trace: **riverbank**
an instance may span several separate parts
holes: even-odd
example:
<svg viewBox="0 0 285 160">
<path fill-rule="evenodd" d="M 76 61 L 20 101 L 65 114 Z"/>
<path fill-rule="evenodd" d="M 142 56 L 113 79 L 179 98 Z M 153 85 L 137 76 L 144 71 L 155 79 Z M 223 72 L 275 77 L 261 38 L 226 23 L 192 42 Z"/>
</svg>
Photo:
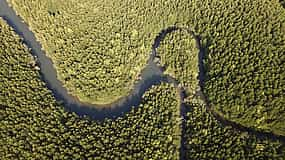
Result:
<svg viewBox="0 0 285 160">
<path fill-rule="evenodd" d="M 152 86 L 159 84 L 164 81 L 164 78 L 162 69 L 156 65 L 153 61 L 153 57 L 156 52 L 155 49 L 159 46 L 160 42 L 166 35 L 174 30 L 170 28 L 171 29 L 166 29 L 161 32 L 154 41 L 153 50 L 151 53 L 150 61 L 148 65 L 142 73 L 142 78 L 137 85 L 137 90 L 132 91 L 133 93 L 128 96 L 124 98 L 119 102 L 113 106 L 109 108 L 102 108 L 91 105 L 78 103 L 77 104 L 78 100 L 73 97 L 70 97 L 70 101 L 66 101 L 65 97 L 61 90 L 57 91 L 59 89 L 54 86 L 54 81 L 45 79 L 49 78 L 51 73 L 56 75 L 56 72 L 54 68 L 49 69 L 45 70 L 49 65 L 53 66 L 49 59 L 41 58 L 43 56 L 37 56 L 37 62 L 40 67 L 40 71 L 43 77 L 42 80 L 46 82 L 47 86 L 51 85 L 49 88 L 53 93 L 57 100 L 62 102 L 66 109 L 79 115 L 86 115 L 96 120 L 102 120 L 106 118 L 110 118 L 115 119 L 123 116 L 134 106 L 139 106 L 141 100 L 142 94 Z M 28 38 L 33 35 L 24 35 L 27 33 L 20 33 L 24 30 L 18 29 L 22 27 L 20 27 L 12 20 L 4 16 L 8 23 L 14 28 L 17 33 L 23 37 L 25 43 L 27 44 L 31 43 L 29 47 L 31 48 L 33 52 L 37 52 L 37 50 L 33 49 L 33 45 L 40 47 L 39 44 L 32 44 L 37 43 L 35 38 L 33 38 L 35 42 L 30 42 Z M 204 56 L 200 55 L 203 53 L 199 53 L 199 60 L 199 66 L 204 66 L 202 61 Z M 243 126 L 238 126 L 231 123 L 225 125 L 230 125 L 237 129 L 241 129 Z M 61 86 L 63 91 L 64 89 L 63 85 L 60 82 L 55 75 L 55 81 L 58 81 L 60 88 Z M 180 99 L 182 100 L 185 98 L 181 98 L 184 90 L 180 89 Z M 180 111 L 181 116 L 184 117 L 185 112 Z M 256 133 L 246 128 L 248 132 L 255 134 Z M 201 82 L 204 76 L 199 76 Z M 173 78 L 169 77 L 167 78 L 169 82 Z M 208 110 L 208 112 L 215 114 L 212 110 Z M 266 137 L 272 138 L 271 133 Z M 182 103 L 178 109 L 182 109 Z M 216 115 L 217 119 L 219 119 L 220 115 Z M 167 83 L 178 83 L 173 81 Z M 201 74 L 203 72 L 201 68 L 200 70 Z M 184 127 L 182 127 L 182 133 L 184 133 L 183 130 Z M 43 51 L 39 51 L 40 52 L 44 55 Z M 26 32 L 30 32 L 28 29 Z M 168 30 L 170 32 L 164 32 Z M 202 49 L 199 47 L 200 51 Z M 279 139 L 281 137 L 276 137 Z M 206 100 L 204 100 L 207 104 Z M 180 152 L 183 153 L 183 151 Z"/>
</svg>

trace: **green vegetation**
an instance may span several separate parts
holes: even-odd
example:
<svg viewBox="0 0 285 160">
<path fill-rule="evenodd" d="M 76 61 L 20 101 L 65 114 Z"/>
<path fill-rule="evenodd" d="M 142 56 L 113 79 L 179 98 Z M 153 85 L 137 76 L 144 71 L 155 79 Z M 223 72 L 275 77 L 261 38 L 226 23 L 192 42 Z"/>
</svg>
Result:
<svg viewBox="0 0 285 160">
<path fill-rule="evenodd" d="M 165 74 L 168 74 L 176 79 L 186 90 L 190 94 L 194 94 L 197 88 L 198 84 L 198 71 L 199 73 L 198 64 L 198 60 L 199 50 L 196 43 L 197 43 L 195 39 L 191 33 L 185 29 L 179 29 L 175 31 L 170 33 L 169 33 L 161 43 L 157 50 L 157 55 L 160 59 L 160 64 L 166 68 Z"/>
<path fill-rule="evenodd" d="M 74 115 L 59 111 L 54 107 L 36 107 L 44 105 L 18 106 L 6 107 L 6 111 L 1 110 L 3 117 L 1 124 L 1 137 L 6 137 L 1 139 L 1 150 L 0 155 L 1 159 L 35 158 L 44 159 L 83 159 L 92 158 L 100 160 L 119 159 L 164 159 L 173 160 L 178 159 L 181 133 L 176 130 L 178 124 L 176 112 L 178 103 L 175 99 L 176 93 L 173 87 L 165 84 L 159 87 L 155 87 L 146 93 L 143 103 L 136 111 L 132 110 L 125 118 L 120 118 L 114 121 L 108 119 L 103 123 L 98 123 L 83 119 L 79 119 Z"/>
<path fill-rule="evenodd" d="M 186 122 L 184 138 L 188 159 L 285 159 L 285 147 L 283 142 L 262 137 L 239 131 L 231 127 L 224 126 L 209 113 L 201 99 L 195 98 L 194 92 L 198 87 L 198 51 L 193 36 L 187 32 L 188 28 L 201 38 L 201 43 L 206 52 L 205 68 L 207 77 L 204 90 L 213 110 L 227 119 L 252 128 L 285 136 L 285 99 L 284 95 L 285 51 L 285 10 L 281 6 L 285 1 L 271 0 L 250 1 L 246 0 L 229 0 L 225 1 L 215 0 L 138 0 L 130 1 L 100 0 L 96 1 L 86 0 L 81 1 L 71 0 L 8 0 L 20 16 L 27 22 L 49 56 L 53 61 L 60 79 L 72 94 L 78 96 L 81 101 L 98 104 L 110 103 L 123 96 L 127 95 L 148 59 L 154 39 L 161 30 L 173 26 L 183 28 L 167 35 L 157 50 L 161 65 L 166 66 L 166 73 L 177 79 L 188 92 L 185 102 L 190 110 L 185 118 Z M 176 87 L 164 83 L 153 87 L 145 93 L 141 104 L 123 117 L 113 120 L 107 119 L 102 122 L 97 122 L 65 111 L 61 105 L 57 103 L 52 95 L 40 78 L 33 59 L 27 48 L 22 44 L 22 40 L 0 19 L 0 159 L 96 159 L 100 160 L 119 159 L 168 159 L 173 160 L 178 159 L 182 133 L 179 100 Z"/>
<path fill-rule="evenodd" d="M 215 0 L 207 0 L 203 1 L 193 0 L 173 1 L 114 1 L 106 0 L 94 1 L 86 0 L 82 1 L 48 0 L 39 0 L 35 1 L 25 0 L 9 0 L 13 7 L 30 26 L 55 64 L 60 79 L 72 94 L 78 96 L 82 101 L 94 103 L 109 103 L 128 93 L 137 76 L 147 60 L 154 39 L 159 31 L 170 26 L 185 28 L 190 27 L 202 40 L 202 47 L 206 48 L 207 55 L 207 81 L 205 85 L 205 90 L 212 106 L 219 113 L 229 119 L 249 127 L 253 127 L 279 134 L 285 135 L 284 121 L 285 113 L 283 91 L 284 85 L 283 66 L 285 46 L 285 10 L 281 6 L 278 0 L 262 0 L 258 1 L 236 0 L 221 1 Z M 183 64 L 183 66 L 191 66 L 191 64 Z"/>
<path fill-rule="evenodd" d="M 171 15 L 176 7 L 175 4 L 167 2 L 168 6 L 164 6 L 162 11 L 161 6 L 162 0 L 158 3 L 155 1 L 133 1 L 101 0 L 97 1 L 89 0 L 78 1 L 72 0 L 39 0 L 35 1 L 25 0 L 9 0 L 13 7 L 22 18 L 27 22 L 47 53 L 52 59 L 57 70 L 59 79 L 63 82 L 70 93 L 79 97 L 81 101 L 98 104 L 105 104 L 113 102 L 121 97 L 128 95 L 136 79 L 145 65 L 151 51 L 153 41 L 161 29 L 174 24 L 176 15 Z"/>
<path fill-rule="evenodd" d="M 126 1 L 105 0 L 93 1 L 87 0 L 81 1 L 67 0 L 39 0 L 35 1 L 25 0 L 9 0 L 13 7 L 30 26 L 55 64 L 60 79 L 72 94 L 77 95 L 82 101 L 94 103 L 107 103 L 112 102 L 119 97 L 124 96 L 130 91 L 131 87 L 140 71 L 145 64 L 154 39 L 159 31 L 170 26 L 185 28 L 191 27 L 195 34 L 200 36 L 202 40 L 202 47 L 206 48 L 207 58 L 207 81 L 205 85 L 205 91 L 211 103 L 215 110 L 229 119 L 249 127 L 254 127 L 279 134 L 285 135 L 284 121 L 285 113 L 285 100 L 281 89 L 285 87 L 283 81 L 285 49 L 285 10 L 281 6 L 278 0 L 262 0 L 258 1 L 236 0 L 221 1 L 217 0 L 209 0 L 201 1 L 197 0 L 163 1 Z M 191 66 L 189 63 L 182 66 Z"/>
<path fill-rule="evenodd" d="M 185 131 L 184 137 L 186 140 L 184 144 L 186 147 L 186 156 L 188 160 L 197 159 L 201 160 L 218 159 L 262 159 L 283 160 L 285 156 L 285 145 L 279 141 L 273 141 L 267 138 L 263 138 L 252 135 L 246 132 L 241 132 L 231 127 L 225 127 L 219 122 L 210 114 L 206 111 L 206 107 L 202 104 L 188 102 L 188 106 L 190 107 L 190 112 L 187 113 Z"/>
<path fill-rule="evenodd" d="M 196 90 L 199 88 L 199 82 L 197 77 L 198 69 L 198 50 L 196 47 L 196 41 L 192 38 L 186 30 L 179 30 L 166 36 L 158 49 L 158 55 L 161 60 L 161 65 L 166 67 L 166 73 L 174 77 L 181 82 L 182 86 L 187 86 L 188 92 L 187 96 L 184 100 L 186 106 L 190 110 L 184 118 L 186 122 L 185 129 L 183 137 L 185 140 L 183 144 L 186 148 L 186 159 L 192 160 L 193 159 L 206 159 L 204 160 L 213 159 L 266 159 L 283 160 L 285 156 L 285 144 L 278 140 L 274 140 L 264 137 L 260 137 L 246 132 L 242 132 L 229 126 L 225 126 L 218 121 L 214 117 L 210 112 L 206 110 L 205 102 L 198 97 L 194 95 Z"/>
<path fill-rule="evenodd" d="M 232 120 L 246 126 L 273 132 L 273 133 L 285 135 L 285 99 L 284 95 L 285 81 L 284 77 L 285 69 L 284 65 L 285 57 L 285 10 L 279 5 L 278 1 L 269 1 L 265 0 L 259 1 L 229 1 L 221 3 L 218 1 L 212 1 L 206 4 L 201 1 L 196 3 L 191 11 L 192 15 L 199 19 L 193 21 L 195 29 L 197 28 L 204 41 L 204 47 L 208 48 L 207 69 L 207 74 L 208 78 L 205 85 L 205 90 L 207 96 L 215 110 L 228 119 Z"/>
<path fill-rule="evenodd" d="M 84 118 L 81 118 L 72 113 L 67 112 L 63 110 L 62 106 L 56 103 L 50 92 L 39 78 L 39 74 L 33 65 L 34 62 L 27 48 L 23 45 L 21 40 L 12 32 L 10 28 L 0 20 L 0 80 L 0 120 L 0 159 L 96 159 L 100 160 L 121 159 L 166 159 L 173 160 L 178 159 L 181 133 L 180 118 L 178 96 L 176 89 L 171 85 L 164 83 L 158 86 L 152 88 L 144 94 L 142 104 L 136 109 L 134 109 L 124 117 L 113 120 L 107 119 L 101 123 Z"/>
</svg>

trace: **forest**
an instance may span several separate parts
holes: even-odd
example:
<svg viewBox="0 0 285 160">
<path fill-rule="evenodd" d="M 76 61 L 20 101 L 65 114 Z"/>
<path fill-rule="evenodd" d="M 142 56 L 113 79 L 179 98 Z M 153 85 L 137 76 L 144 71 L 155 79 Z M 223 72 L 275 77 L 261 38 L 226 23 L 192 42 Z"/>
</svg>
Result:
<svg viewBox="0 0 285 160">
<path fill-rule="evenodd" d="M 0 60 L 1 64 L 0 69 L 1 82 L 0 99 L 1 105 L 0 110 L 1 114 L 0 129 L 1 138 L 0 147 L 0 155 L 1 159 L 96 159 L 117 159 L 122 156 L 126 159 L 178 159 L 181 133 L 181 126 L 179 103 L 177 99 L 177 91 L 172 85 L 163 83 L 159 86 L 155 86 L 144 94 L 143 101 L 137 109 L 132 111 L 123 117 L 115 120 L 107 119 L 102 122 L 97 122 L 92 120 L 87 117 L 78 117 L 75 113 L 66 112 L 54 99 L 52 94 L 45 86 L 41 80 L 38 72 L 33 64 L 33 59 L 29 51 L 22 43 L 20 38 L 1 20 L 0 23 L 0 36 L 1 42 L 0 53 Z"/>
<path fill-rule="evenodd" d="M 285 119 L 285 102 L 284 91 L 285 85 L 284 80 L 285 66 L 285 15 L 284 8 L 280 7 L 279 3 L 274 1 L 253 1 L 249 3 L 241 3 L 246 5 L 239 5 L 240 0 L 235 2 L 219 4 L 214 2 L 208 5 L 199 2 L 193 11 L 198 19 L 208 23 L 205 25 L 198 25 L 200 34 L 207 34 L 211 35 L 209 39 L 201 38 L 208 41 L 201 45 L 207 45 L 206 72 L 207 77 L 204 88 L 205 93 L 212 107 L 218 112 L 226 118 L 247 126 L 281 135 L 285 135 L 285 127 L 284 123 Z M 204 8 L 209 8 L 210 5 L 212 12 L 200 13 L 195 10 L 200 10 Z M 223 14 L 217 14 L 222 11 Z"/>
<path fill-rule="evenodd" d="M 198 65 L 198 60 L 199 52 L 198 43 L 191 31 L 187 31 L 186 29 L 177 29 L 177 30 L 167 35 L 163 40 L 160 45 L 157 49 L 157 56 L 159 60 L 160 65 L 165 68 L 165 73 L 175 78 L 186 91 L 188 95 L 195 93 L 198 86 L 198 74 L 199 70 Z"/>
<path fill-rule="evenodd" d="M 185 140 L 184 144 L 186 148 L 186 155 L 187 159 L 199 159 L 203 160 L 214 159 L 262 159 L 283 160 L 285 156 L 285 145 L 276 140 L 272 140 L 267 137 L 256 136 L 256 135 L 246 132 L 242 132 L 230 126 L 225 126 L 214 118 L 214 116 L 207 111 L 205 104 L 196 102 L 200 100 L 192 100 L 187 102 L 190 111 L 187 112 L 186 121 L 185 132 L 183 135 L 186 140 Z"/>
<path fill-rule="evenodd" d="M 53 61 L 57 71 L 59 79 L 63 82 L 70 93 L 78 97 L 81 101 L 96 104 L 109 104 L 124 96 L 128 95 L 140 72 L 147 62 L 154 39 L 161 30 L 173 24 L 175 19 L 169 19 L 163 15 L 172 13 L 176 5 L 170 3 L 161 11 L 161 4 L 153 1 L 116 1 L 112 0 L 94 1 L 87 0 L 81 1 L 51 0 L 39 0 L 35 1 L 25 0 L 21 1 L 13 0 L 8 0 L 17 12 L 29 25 L 42 45 L 47 54 Z M 173 14 L 173 18 L 177 17 Z"/>
<path fill-rule="evenodd" d="M 164 73 L 173 77 L 179 83 L 179 87 L 163 82 L 152 87 L 144 93 L 140 104 L 122 117 L 100 121 L 96 121 L 86 116 L 81 116 L 66 110 L 62 103 L 58 102 L 42 80 L 35 59 L 23 41 L 4 20 L 0 19 L 0 159 L 93 159 L 97 160 L 124 159 L 168 160 L 185 159 L 262 159 L 285 160 L 285 140 L 247 132 L 221 122 L 215 118 L 214 113 L 230 121 L 257 131 L 279 136 L 285 136 L 285 99 L 284 95 L 285 81 L 285 5 L 284 0 L 261 0 L 257 1 L 237 0 L 220 1 L 216 0 L 137 0 L 129 1 L 101 0 L 97 1 L 85 0 L 81 1 L 71 0 L 7 0 L 12 7 L 29 26 L 47 54 L 52 60 L 57 71 L 58 76 L 70 93 L 84 102 L 95 104 L 109 104 L 129 93 L 145 65 L 153 48 L 154 40 L 162 29 L 174 26 L 180 29 L 166 35 L 155 52 L 159 65 L 165 69 Z M 202 49 L 205 53 L 203 63 L 205 78 L 202 83 L 200 77 L 199 58 Z M 185 89 L 185 96 L 181 102 L 179 88 Z M 204 93 L 206 101 L 197 94 Z M 182 111 L 182 105 L 186 111 Z"/>
<path fill-rule="evenodd" d="M 277 0 L 248 1 L 244 0 L 235 1 L 229 0 L 222 2 L 217 0 L 211 1 L 182 0 L 178 1 L 156 1 L 152 0 L 136 1 L 94 1 L 86 0 L 82 2 L 71 1 L 39 0 L 35 1 L 21 0 L 8 0 L 17 12 L 31 27 L 47 53 L 51 57 L 58 72 L 58 77 L 72 94 L 78 96 L 81 101 L 100 104 L 110 103 L 122 96 L 127 95 L 147 60 L 155 37 L 161 29 L 173 26 L 190 29 L 200 37 L 202 46 L 206 51 L 207 56 L 205 60 L 207 80 L 204 87 L 204 91 L 215 110 L 225 117 L 241 124 L 277 134 L 284 135 L 285 99 L 282 95 L 284 76 L 280 76 L 284 73 L 285 31 L 285 14 L 284 9 Z"/>
</svg>

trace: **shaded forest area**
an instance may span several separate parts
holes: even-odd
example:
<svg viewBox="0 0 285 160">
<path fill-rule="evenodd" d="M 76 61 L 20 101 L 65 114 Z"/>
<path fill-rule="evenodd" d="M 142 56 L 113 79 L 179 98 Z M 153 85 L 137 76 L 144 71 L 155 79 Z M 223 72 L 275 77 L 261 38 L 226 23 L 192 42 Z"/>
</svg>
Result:
<svg viewBox="0 0 285 160">
<path fill-rule="evenodd" d="M 207 53 L 205 60 L 206 77 L 203 89 L 210 103 L 210 107 L 227 119 L 261 131 L 284 135 L 285 99 L 283 93 L 284 84 L 285 40 L 285 11 L 278 2 L 284 5 L 284 1 L 270 0 L 251 1 L 243 0 L 236 1 L 232 0 L 225 1 L 213 0 L 139 1 L 94 1 L 86 0 L 82 1 L 44 0 L 31 1 L 25 0 L 9 0 L 15 10 L 29 25 L 48 54 L 53 60 L 59 76 L 69 90 L 84 101 L 105 103 L 127 94 L 148 57 L 155 37 L 160 30 L 169 26 L 176 26 L 189 29 L 199 36 L 203 50 Z M 188 108 L 187 117 L 179 117 L 179 101 L 176 88 L 172 85 L 163 83 L 153 87 L 145 93 L 142 104 L 123 117 L 113 120 L 107 119 L 101 123 L 66 111 L 62 105 L 57 102 L 41 80 L 33 58 L 22 41 L 2 19 L 0 26 L 0 154 L 1 159 L 53 159 L 165 159 L 179 159 L 180 145 L 185 146 L 187 159 L 284 159 L 285 155 L 284 142 L 254 135 L 236 130 L 235 128 L 224 126 L 207 111 L 204 102 L 191 93 L 184 101 Z M 196 53 L 192 37 L 187 35 L 183 30 L 166 37 L 158 51 L 161 64 L 169 67 L 169 73 L 181 81 L 181 86 L 193 89 L 198 88 Z M 185 132 L 182 136 L 181 121 L 185 121 Z M 181 65 L 175 61 L 184 61 Z M 168 17 L 165 13 L 172 13 Z M 181 138 L 185 140 L 181 145 Z"/>
</svg>

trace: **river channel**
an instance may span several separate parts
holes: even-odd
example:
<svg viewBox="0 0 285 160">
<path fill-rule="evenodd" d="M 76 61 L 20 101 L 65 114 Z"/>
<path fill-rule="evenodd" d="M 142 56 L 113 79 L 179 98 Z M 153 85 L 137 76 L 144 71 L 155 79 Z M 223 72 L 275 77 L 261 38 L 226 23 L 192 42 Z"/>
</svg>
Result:
<svg viewBox="0 0 285 160">
<path fill-rule="evenodd" d="M 41 78 L 46 84 L 47 88 L 51 90 L 56 100 L 60 103 L 69 111 L 74 112 L 80 116 L 87 116 L 95 120 L 103 120 L 106 118 L 114 119 L 123 116 L 135 107 L 138 107 L 142 100 L 143 94 L 154 85 L 158 85 L 163 82 L 174 84 L 178 89 L 182 103 L 185 96 L 184 90 L 178 87 L 178 82 L 173 78 L 163 74 L 163 69 L 153 62 L 156 55 L 156 50 L 166 35 L 178 29 L 180 29 L 173 26 L 164 29 L 158 34 L 153 43 L 152 50 L 149 55 L 150 56 L 145 68 L 141 72 L 141 79 L 136 83 L 134 85 L 129 95 L 114 102 L 106 107 L 98 106 L 81 102 L 75 97 L 69 94 L 67 90 L 62 83 L 57 77 L 57 72 L 51 60 L 42 49 L 41 44 L 37 41 L 35 36 L 28 26 L 15 12 L 8 4 L 5 0 L 0 0 L 0 15 L 15 31 L 22 38 L 24 42 L 31 50 L 32 55 L 35 57 L 36 62 L 40 69 L 40 74 Z M 207 103 L 207 111 L 212 113 L 211 114 L 224 125 L 229 125 L 236 129 L 254 134 L 260 137 L 268 137 L 272 139 L 281 139 L 281 141 L 285 142 L 285 137 L 283 136 L 275 135 L 271 133 L 266 133 L 254 130 L 235 123 L 225 119 L 221 116 L 215 113 L 209 106 L 206 98 L 203 93 L 203 85 L 205 78 L 205 70 L 203 66 L 203 59 L 205 58 L 205 54 L 200 44 L 200 38 L 195 36 L 197 46 L 200 50 L 199 55 L 199 83 L 202 90 L 196 93 Z M 182 117 L 185 117 L 187 111 L 183 103 L 180 106 L 180 112 Z M 184 132 L 184 127 L 182 127 L 182 132 Z M 182 149 L 180 154 L 184 154 Z M 182 126 L 185 125 L 183 121 Z"/>
</svg>

